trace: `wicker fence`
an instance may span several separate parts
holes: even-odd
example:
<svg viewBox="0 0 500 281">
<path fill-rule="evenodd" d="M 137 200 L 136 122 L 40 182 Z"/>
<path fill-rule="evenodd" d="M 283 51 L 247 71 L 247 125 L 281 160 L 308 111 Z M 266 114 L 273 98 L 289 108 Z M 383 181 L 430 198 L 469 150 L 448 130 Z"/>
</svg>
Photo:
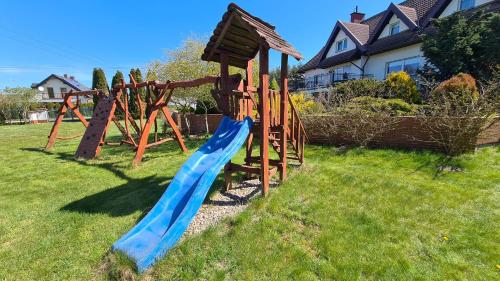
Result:
<svg viewBox="0 0 500 281">
<path fill-rule="evenodd" d="M 425 129 L 418 117 L 409 116 L 411 117 L 394 117 L 398 120 L 394 124 L 394 128 L 375 138 L 369 146 L 376 147 L 383 147 L 407 149 L 439 149 L 438 144 L 432 141 L 431 137 Z M 311 122 L 322 122 L 325 124 L 332 123 L 331 116 L 307 116 L 303 121 L 310 144 L 344 145 L 352 143 L 347 136 L 332 135 L 326 134 L 324 130 L 315 131 L 315 126 L 311 126 Z M 477 145 L 478 146 L 500 143 L 500 119 L 497 119 L 488 129 L 482 132 L 478 140 Z M 206 133 L 205 117 L 203 115 L 187 114 L 187 118 L 190 124 L 190 134 L 202 134 Z M 222 114 L 208 114 L 208 122 L 209 132 L 212 133 L 217 129 L 219 123 L 222 118 Z M 186 119 L 182 114 L 173 113 L 173 117 L 180 126 L 183 131 L 187 130 Z"/>
<path fill-rule="evenodd" d="M 411 116 L 407 117 L 393 117 L 396 119 L 393 128 L 374 138 L 370 145 L 372 147 L 383 147 L 409 149 L 432 149 L 436 150 L 440 148 L 438 144 L 434 142 L 428 132 L 422 124 L 422 120 L 417 117 Z M 309 116 L 303 120 L 311 144 L 347 145 L 353 143 L 349 136 L 333 135 L 329 134 L 326 130 L 317 130 L 317 126 L 313 126 L 312 122 L 319 122 L 323 124 L 328 124 L 333 122 L 333 116 Z M 497 119 L 494 123 L 481 133 L 476 145 L 479 146 L 500 143 L 500 119 Z"/>
</svg>

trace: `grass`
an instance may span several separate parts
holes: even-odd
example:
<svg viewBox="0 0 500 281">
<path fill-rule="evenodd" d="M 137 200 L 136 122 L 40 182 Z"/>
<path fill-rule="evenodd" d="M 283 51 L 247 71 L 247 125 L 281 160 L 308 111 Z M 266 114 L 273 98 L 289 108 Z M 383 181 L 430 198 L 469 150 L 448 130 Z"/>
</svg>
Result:
<svg viewBox="0 0 500 281">
<path fill-rule="evenodd" d="M 437 153 L 353 149 L 344 151 L 329 147 L 309 146 L 306 151 L 306 164 L 291 171 L 289 180 L 272 191 L 269 197 L 255 200 L 248 209 L 235 218 L 227 220 L 199 235 L 186 240 L 173 250 L 149 272 L 141 276 L 123 271 L 121 267 L 130 267 L 122 256 L 109 257 L 108 251 L 113 242 L 130 229 L 156 202 L 173 176 L 188 156 L 180 153 L 174 142 L 147 152 L 144 163 L 134 168 L 129 165 L 134 154 L 125 147 L 104 147 L 100 160 L 76 161 L 72 158 L 79 140 L 59 142 L 51 152 L 42 151 L 51 124 L 0 127 L 0 277 L 6 280 L 77 280 L 127 278 L 155 280 L 188 280 L 192 279 L 231 280 L 319 280 L 324 279 L 347 280 L 498 280 L 500 273 L 499 219 L 500 185 L 500 147 L 483 148 L 474 154 L 461 157 L 452 164 L 462 168 L 463 172 L 438 172 L 443 158 Z M 65 123 L 61 132 L 68 135 L 81 131 L 81 123 Z M 188 146 L 191 152 L 204 141 L 188 141 Z M 220 178 L 214 186 L 218 188 L 222 186 Z M 109 134 L 115 139 L 118 133 L 114 131 Z M 119 266 L 106 265 L 110 260 Z"/>
</svg>

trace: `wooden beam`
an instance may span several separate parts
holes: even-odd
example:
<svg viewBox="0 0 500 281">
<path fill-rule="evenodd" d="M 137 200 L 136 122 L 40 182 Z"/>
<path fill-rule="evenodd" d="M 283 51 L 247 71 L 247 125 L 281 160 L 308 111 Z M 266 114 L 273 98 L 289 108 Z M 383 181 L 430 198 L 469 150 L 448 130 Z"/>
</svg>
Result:
<svg viewBox="0 0 500 281">
<path fill-rule="evenodd" d="M 261 44 L 259 52 L 259 73 L 260 77 L 259 84 L 259 89 L 260 123 L 260 151 L 261 173 L 262 193 L 265 197 L 269 191 L 269 120 L 269 52 L 269 48 L 263 44 Z"/>
</svg>

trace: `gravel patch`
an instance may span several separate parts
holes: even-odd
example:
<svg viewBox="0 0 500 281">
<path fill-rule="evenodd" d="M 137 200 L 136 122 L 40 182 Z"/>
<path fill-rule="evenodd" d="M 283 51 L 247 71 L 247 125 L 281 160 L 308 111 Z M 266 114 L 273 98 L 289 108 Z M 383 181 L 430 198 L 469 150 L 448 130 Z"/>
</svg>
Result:
<svg viewBox="0 0 500 281">
<path fill-rule="evenodd" d="M 204 203 L 184 234 L 183 238 L 202 232 L 225 218 L 235 216 L 247 208 L 251 200 L 261 195 L 260 182 L 257 178 L 239 183 L 233 183 L 233 188 L 228 191 L 217 193 L 207 200 Z M 278 182 L 270 182 L 271 187 L 276 186 Z"/>
</svg>

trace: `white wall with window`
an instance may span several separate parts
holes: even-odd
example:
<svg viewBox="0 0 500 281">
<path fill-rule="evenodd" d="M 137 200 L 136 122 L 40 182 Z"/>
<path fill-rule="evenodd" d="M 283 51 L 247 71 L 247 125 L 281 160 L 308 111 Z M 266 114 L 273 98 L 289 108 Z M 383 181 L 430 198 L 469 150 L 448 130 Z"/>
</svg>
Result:
<svg viewBox="0 0 500 281">
<path fill-rule="evenodd" d="M 407 25 L 402 21 L 394 14 L 393 14 L 387 25 L 384 28 L 380 34 L 378 38 L 382 38 L 399 33 L 405 31 L 409 29 Z"/>
<path fill-rule="evenodd" d="M 424 58 L 421 49 L 421 44 L 417 44 L 375 55 L 370 56 L 365 67 L 365 74 L 372 74 L 376 80 L 384 80 L 388 72 L 403 70 L 410 72 L 409 74 L 414 74 L 417 68 L 423 66 L 424 62 Z"/>
<path fill-rule="evenodd" d="M 44 84 L 39 86 L 43 87 L 43 91 L 39 91 L 37 99 L 43 102 L 63 102 L 63 95 L 73 89 L 68 85 L 64 83 L 61 80 L 54 78 L 51 79 L 47 80 Z M 86 103 L 90 100 L 85 97 L 81 97 L 80 100 L 82 103 Z M 76 98 L 73 99 L 76 100 Z"/>
<path fill-rule="evenodd" d="M 450 15 L 458 11 L 465 10 L 484 4 L 489 2 L 493 2 L 495 0 L 452 0 L 439 16 L 439 18 L 445 17 Z"/>
<path fill-rule="evenodd" d="M 343 30 L 340 30 L 334 40 L 332 45 L 328 51 L 326 57 L 330 57 L 340 53 L 355 49 L 356 47 L 355 43 L 348 37 L 347 36 Z"/>
</svg>

